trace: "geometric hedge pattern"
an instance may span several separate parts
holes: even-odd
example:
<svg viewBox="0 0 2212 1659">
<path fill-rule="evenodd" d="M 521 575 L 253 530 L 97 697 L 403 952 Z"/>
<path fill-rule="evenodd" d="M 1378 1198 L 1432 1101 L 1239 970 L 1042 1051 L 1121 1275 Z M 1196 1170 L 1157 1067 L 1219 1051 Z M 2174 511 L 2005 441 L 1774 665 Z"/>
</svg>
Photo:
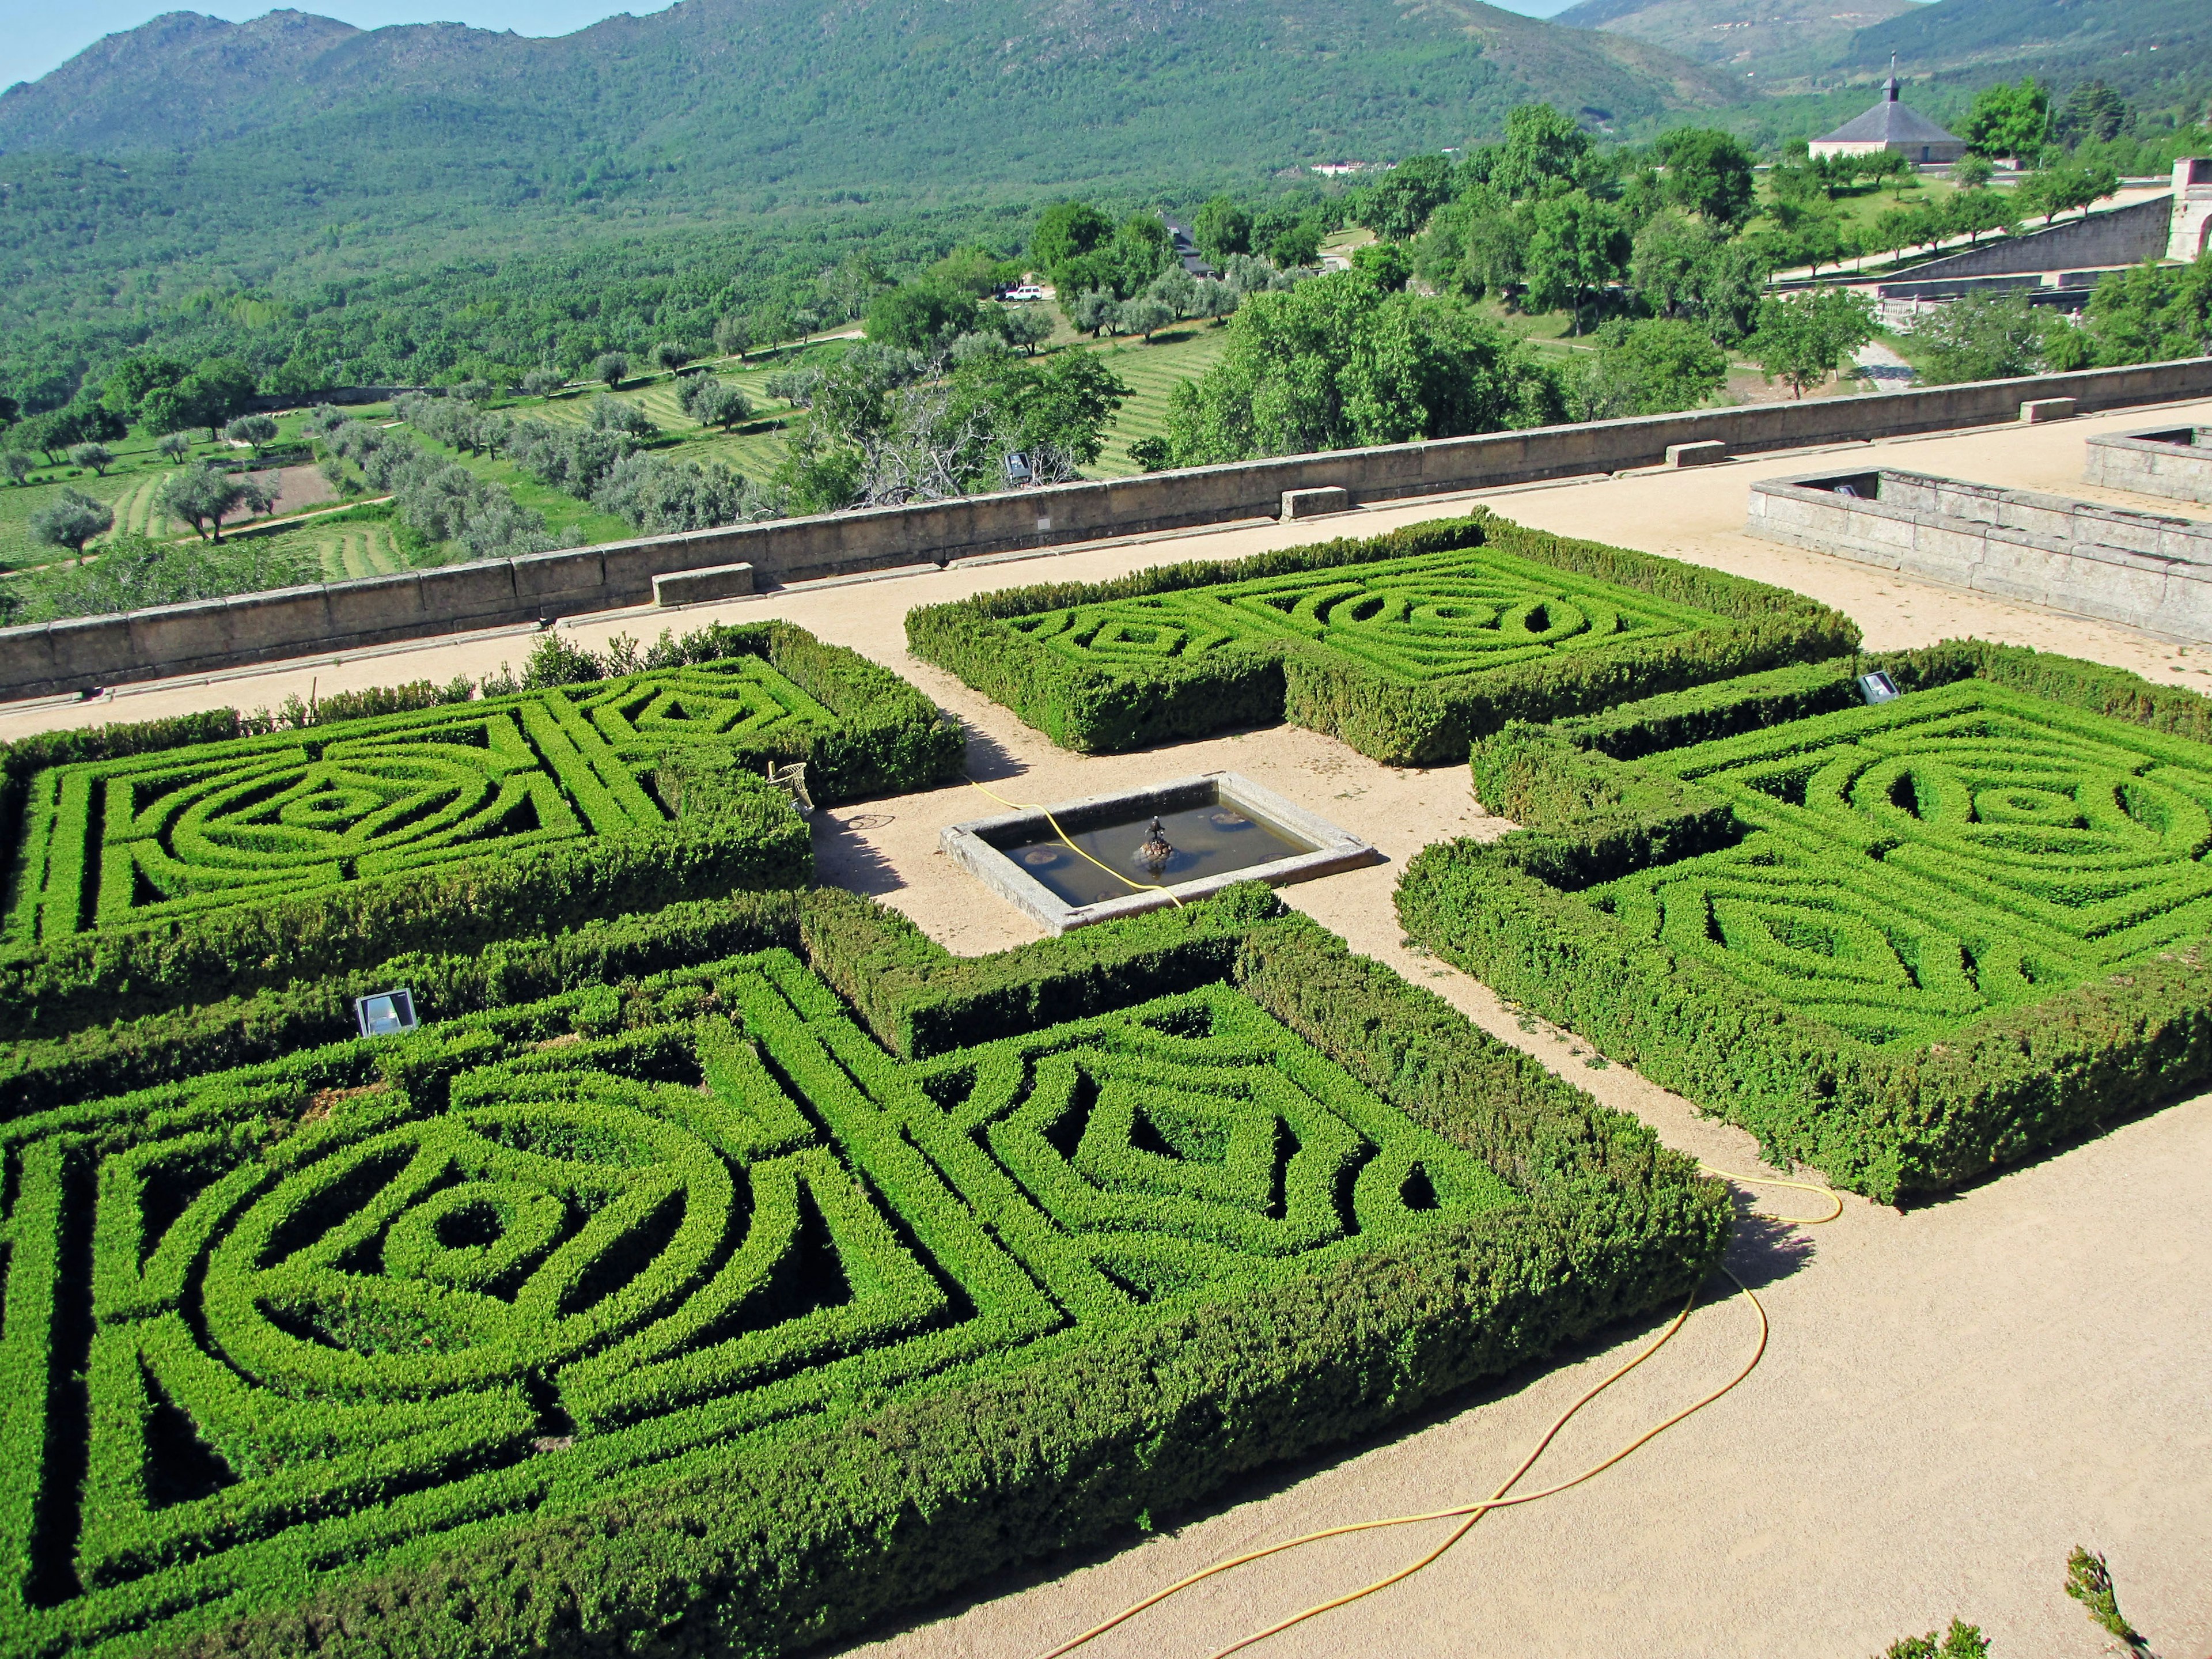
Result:
<svg viewBox="0 0 2212 1659">
<path fill-rule="evenodd" d="M 1644 758 L 1635 764 L 1687 780 L 1724 798 L 1748 831 L 1732 847 L 1589 888 L 1584 896 L 1668 950 L 1704 960 L 1799 1010 L 1875 1046 L 1937 1040 L 1985 1012 L 2030 1002 L 2212 929 L 2212 752 L 2201 745 L 1977 679 Z"/>
<path fill-rule="evenodd" d="M 643 1009 L 605 988 L 0 1125 L 5 1166 L 0 1395 L 0 1645 L 15 1654 L 92 1646 L 305 1591 L 318 1576 L 434 1544 L 453 1530 L 555 1510 L 727 1458 L 732 1437 L 840 1412 L 1069 1334 L 1130 1326 L 1199 1292 L 1233 1293 L 1510 1197 L 1490 1167 L 1413 1125 L 1234 989 L 1219 985 L 913 1063 L 893 1060 L 793 955 L 775 950 L 673 975 Z"/>
<path fill-rule="evenodd" d="M 1716 615 L 1485 546 L 1215 585 L 1008 618 L 1006 623 L 1060 655 L 1091 666 L 1107 668 L 1202 656 L 1231 645 L 1275 646 L 1301 641 L 1407 684 L 1475 672 L 1558 654 L 1599 650 L 1623 641 L 1648 641 L 1724 624 Z"/>
<path fill-rule="evenodd" d="M 836 718 L 759 657 L 744 657 L 713 666 L 655 671 L 585 687 L 562 688 L 276 734 L 48 769 L 31 779 L 4 937 L 14 946 L 54 943 L 82 930 L 143 923 L 425 866 L 482 852 L 491 841 L 514 848 L 666 823 L 635 774 L 671 743 L 711 737 L 805 752 L 807 730 L 834 727 Z"/>
</svg>

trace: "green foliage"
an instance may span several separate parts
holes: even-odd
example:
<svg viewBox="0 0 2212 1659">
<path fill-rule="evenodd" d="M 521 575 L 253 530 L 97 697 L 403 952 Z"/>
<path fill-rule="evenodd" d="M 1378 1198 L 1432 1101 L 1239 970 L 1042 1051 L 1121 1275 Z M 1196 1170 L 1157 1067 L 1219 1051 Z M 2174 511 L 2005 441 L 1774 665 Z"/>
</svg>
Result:
<svg viewBox="0 0 2212 1659">
<path fill-rule="evenodd" d="M 2059 364 L 2069 368 L 2177 360 L 2212 352 L 2212 250 L 2208 250 L 2189 265 L 2174 267 L 2151 263 L 2104 275 L 2091 297 L 2085 331 L 2088 360 Z M 2053 332 L 2053 342 L 2065 337 Z"/>
<path fill-rule="evenodd" d="M 1906 1637 L 1890 1645 L 1878 1659 L 1988 1659 L 1989 1644 L 1978 1628 L 1954 1617 L 1946 1632 L 1929 1632 L 1925 1637 Z"/>
<path fill-rule="evenodd" d="M 2083 1605 L 2090 1618 L 2132 1659 L 2156 1659 L 2150 1654 L 2148 1642 L 2118 1609 L 2115 1587 L 2105 1557 L 2076 1546 L 2070 1551 L 2067 1563 L 2066 1594 Z"/>
<path fill-rule="evenodd" d="M 1844 647 L 1856 634 L 1838 614 L 1775 589 L 1624 550 L 1528 532 L 1485 514 L 1220 563 L 1159 567 L 1103 584 L 1018 589 L 909 612 L 908 647 L 1007 707 L 1062 744 L 1086 752 L 1121 750 L 1234 726 L 1285 720 L 1329 733 L 1389 764 L 1432 764 L 1460 757 L 1473 737 L 1512 718 L 1542 718 Z"/>
<path fill-rule="evenodd" d="M 1725 384 L 1728 365 L 1725 353 L 1701 326 L 1688 321 L 1656 318 L 1634 323 L 1618 318 L 1602 325 L 1598 332 L 1599 348 L 1569 386 L 1571 405 L 1577 418 L 1590 420 L 1659 414 L 1698 407 Z"/>
<path fill-rule="evenodd" d="M 362 1628 L 417 1654 L 575 1650 L 570 1611 L 588 1598 L 601 1629 L 648 1630 L 670 1653 L 792 1651 L 988 1571 L 1190 1504 L 1243 1471 L 1343 1442 L 1620 1318 L 1680 1297 L 1716 1260 L 1729 1224 L 1724 1193 L 1650 1136 L 1252 889 L 1165 926 L 1193 929 L 1193 961 L 1155 963 L 1188 988 L 1097 987 L 1112 945 L 1075 936 L 1026 950 L 1036 1017 L 927 1059 L 892 1059 L 790 949 L 777 915 L 718 923 L 741 953 L 440 1020 L 405 1039 L 348 1042 L 13 1120 L 0 1133 L 13 1170 L 1 1514 L 15 1567 L 0 1616 L 9 1650 L 51 1655 L 155 1643 L 211 1655 L 299 1652 L 306 1629 Z M 862 900 L 826 893 L 809 900 L 865 957 L 890 948 L 957 1001 L 1000 963 L 957 962 Z"/>
<path fill-rule="evenodd" d="M 1408 933 L 1617 1060 L 1754 1132 L 1771 1153 L 1814 1164 L 1833 1182 L 1887 1200 L 1953 1187 L 2193 1086 L 2212 1073 L 2212 975 L 2200 952 L 2212 921 L 2212 891 L 2190 848 L 2212 796 L 2212 701 L 2115 671 L 2020 649 L 1967 643 L 1753 675 L 1540 729 L 1510 727 L 1477 747 L 1473 775 L 1486 803 L 1524 825 L 1501 842 L 1431 847 L 1410 865 L 1398 902 Z M 1856 706 L 1853 675 L 1885 668 L 1908 695 L 1872 708 Z"/>
<path fill-rule="evenodd" d="M 1255 293 L 1243 301 L 1228 324 L 1229 343 L 1221 358 L 1200 380 L 1179 386 L 1173 393 L 1166 434 L 1176 465 L 1192 465 L 1535 426 L 1557 418 L 1563 409 L 1556 376 L 1528 348 L 1454 301 L 1384 291 L 1364 272 L 1325 274 L 1285 293 Z"/>
<path fill-rule="evenodd" d="M 1926 384 L 1941 385 L 2034 374 L 2047 369 L 2052 335 L 2072 331 L 2072 325 L 2031 305 L 2025 293 L 1971 295 L 1942 307 L 1915 331 L 1915 340 L 1929 349 L 1920 374 Z"/>
<path fill-rule="evenodd" d="M 1801 398 L 1807 388 L 1823 383 L 1875 335 L 1872 301 L 1863 295 L 1842 289 L 1821 289 L 1804 296 L 1763 301 L 1759 310 L 1757 329 L 1746 349 L 1770 380 L 1781 379 Z"/>
<path fill-rule="evenodd" d="M 31 515 L 28 526 L 34 538 L 52 547 L 66 550 L 81 561 L 85 544 L 113 527 L 113 512 L 107 505 L 72 489 L 64 489 L 53 501 Z"/>
<path fill-rule="evenodd" d="M 1607 208 L 1581 191 L 1573 191 L 1539 198 L 1528 210 L 1529 234 L 1523 261 L 1530 307 L 1544 310 L 1566 308 L 1574 313 L 1574 330 L 1578 332 L 1584 299 L 1625 272 L 1632 246 L 1630 233 Z"/>
<path fill-rule="evenodd" d="M 2002 82 L 1984 88 L 1976 95 L 1972 108 L 1959 131 L 1977 153 L 1987 157 L 2017 160 L 2035 155 L 2044 142 L 2049 122 L 2049 94 L 2030 75 L 2016 86 Z"/>
<path fill-rule="evenodd" d="M 1451 197 L 1452 162 L 1443 155 L 1412 155 L 1396 164 L 1382 182 L 1364 192 L 1355 213 L 1356 221 L 1387 240 L 1405 240 L 1420 233 L 1435 210 Z"/>
<path fill-rule="evenodd" d="M 1217 264 L 1232 255 L 1250 254 L 1254 223 L 1252 213 L 1227 196 L 1216 196 L 1201 205 L 1193 219 L 1194 237 L 1204 255 Z"/>
<path fill-rule="evenodd" d="M 1656 148 L 1665 163 L 1664 197 L 1668 202 L 1698 215 L 1710 225 L 1734 230 L 1753 212 L 1755 183 L 1753 157 L 1734 136 L 1709 129 L 1678 128 L 1662 136 Z"/>
<path fill-rule="evenodd" d="M 1589 159 L 1593 147 L 1590 137 L 1573 119 L 1546 103 L 1516 106 L 1507 117 L 1503 144 L 1469 160 L 1489 185 L 1510 200 L 1551 196 L 1571 188 Z"/>
<path fill-rule="evenodd" d="M 978 307 L 973 296 L 957 289 L 928 283 L 906 283 L 881 294 L 871 303 L 866 318 L 866 337 L 870 341 L 928 353 L 975 326 Z"/>
</svg>

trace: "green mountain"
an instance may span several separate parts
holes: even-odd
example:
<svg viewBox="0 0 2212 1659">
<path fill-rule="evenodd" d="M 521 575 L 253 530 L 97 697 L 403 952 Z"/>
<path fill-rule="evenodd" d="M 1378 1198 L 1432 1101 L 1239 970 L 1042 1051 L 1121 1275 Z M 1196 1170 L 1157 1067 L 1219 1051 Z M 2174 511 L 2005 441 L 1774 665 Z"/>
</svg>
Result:
<svg viewBox="0 0 2212 1659">
<path fill-rule="evenodd" d="M 179 12 L 103 41 L 40 80 L 0 94 L 0 149 L 112 156 L 254 146 L 333 150 L 337 132 L 377 151 L 467 149 L 491 173 L 551 186 L 562 174 L 593 172 L 633 192 L 648 178 L 664 195 L 792 185 L 822 189 L 1019 181 L 1044 185 L 1199 170 L 1267 171 L 1340 159 L 1376 159 L 1488 133 L 1513 103 L 1545 98 L 1601 125 L 1635 125 L 1737 96 L 1724 81 L 1637 41 L 1571 33 L 1469 0 L 1114 0 L 1079 8 L 1040 0 L 687 0 L 648 17 L 617 16 L 569 36 L 540 40 L 444 24 L 359 30 L 326 18 L 281 10 L 240 26 Z"/>
<path fill-rule="evenodd" d="M 1553 18 L 1559 24 L 1636 38 L 1700 63 L 1726 69 L 1753 84 L 1774 77 L 1782 66 L 1833 60 L 1847 50 L 1855 33 L 1904 14 L 1923 9 L 1921 0 L 1581 0 Z"/>
<path fill-rule="evenodd" d="M 1553 20 L 1560 24 L 1635 38 L 1726 71 L 1764 93 L 1791 94 L 1875 87 L 1896 54 L 1901 70 L 1942 103 L 1942 89 L 1967 89 L 2027 73 L 2061 89 L 2096 76 L 2136 101 L 2160 105 L 2187 102 L 2212 87 L 2212 6 L 2203 0 L 1581 0 Z"/>
</svg>

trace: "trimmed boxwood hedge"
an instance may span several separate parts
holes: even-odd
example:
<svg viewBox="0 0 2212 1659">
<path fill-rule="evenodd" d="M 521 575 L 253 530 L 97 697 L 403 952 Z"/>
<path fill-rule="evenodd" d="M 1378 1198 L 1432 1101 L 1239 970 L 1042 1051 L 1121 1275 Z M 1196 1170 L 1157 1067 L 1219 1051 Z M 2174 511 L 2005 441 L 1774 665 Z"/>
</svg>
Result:
<svg viewBox="0 0 2212 1659">
<path fill-rule="evenodd" d="M 1832 1182 L 1890 1201 L 1954 1187 L 2212 1079 L 2212 886 L 2188 831 L 2212 803 L 2211 701 L 2096 664 L 1973 641 L 1778 671 L 1543 726 L 1513 725 L 1475 747 L 1471 775 L 1484 804 L 1524 826 L 1497 842 L 1440 843 L 1413 860 L 1399 886 L 1398 914 L 1411 936 L 1620 1061 L 1753 1132 L 1771 1152 L 1815 1165 Z M 1854 677 L 1879 667 L 1907 692 L 1896 702 L 1863 708 Z"/>
<path fill-rule="evenodd" d="M 1530 531 L 1480 510 L 1468 516 L 1222 562 L 1168 564 L 1093 585 L 1058 584 L 1003 591 L 908 613 L 908 647 L 1073 750 L 1112 752 L 1279 719 L 1328 733 L 1387 764 L 1433 764 L 1462 759 L 1473 738 L 1510 719 L 1548 719 L 1853 647 L 1857 630 L 1839 613 L 1785 590 L 1634 551 Z"/>
<path fill-rule="evenodd" d="M 1651 1136 L 1251 887 L 1190 908 L 1174 937 L 1149 915 L 972 963 L 953 959 L 865 900 L 825 892 L 798 901 L 797 938 L 823 964 L 897 964 L 898 989 L 854 1012 L 927 1046 L 971 1015 L 987 1026 L 925 1058 L 902 1059 L 872 1040 L 825 982 L 782 946 L 443 1018 L 403 1039 L 352 1040 L 0 1123 L 10 1170 L 9 1322 L 0 1337 L 0 1644 L 11 1652 L 386 1655 L 791 1652 L 1005 1567 L 1199 1503 L 1240 1472 L 1342 1443 L 1617 1319 L 1682 1296 L 1716 1260 L 1729 1226 L 1725 1193 Z M 767 898 L 751 914 L 690 923 L 787 935 L 791 915 Z M 586 949 L 634 969 L 653 954 L 635 937 Z"/>
</svg>

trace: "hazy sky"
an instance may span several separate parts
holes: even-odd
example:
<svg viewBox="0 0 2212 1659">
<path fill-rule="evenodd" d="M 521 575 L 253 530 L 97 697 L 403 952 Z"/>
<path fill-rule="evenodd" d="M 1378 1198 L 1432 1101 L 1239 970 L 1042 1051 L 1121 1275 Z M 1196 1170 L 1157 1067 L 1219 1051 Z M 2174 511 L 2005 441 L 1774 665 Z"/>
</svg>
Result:
<svg viewBox="0 0 2212 1659">
<path fill-rule="evenodd" d="M 50 0 L 0 0 L 0 86 L 39 78 L 106 33 L 125 31 L 167 10 L 197 10 L 236 21 L 270 10 L 267 3 L 235 5 L 198 0 L 167 6 L 159 0 L 82 0 L 79 5 L 58 6 Z M 456 21 L 487 28 L 545 37 L 565 33 L 624 10 L 641 15 L 663 8 L 649 0 L 635 0 L 628 6 L 611 6 L 603 0 L 344 0 L 330 5 L 300 0 L 297 9 L 342 19 L 363 28 L 402 22 Z M 1510 9 L 1535 16 L 1550 16 L 1573 0 L 1493 0 Z"/>
</svg>

